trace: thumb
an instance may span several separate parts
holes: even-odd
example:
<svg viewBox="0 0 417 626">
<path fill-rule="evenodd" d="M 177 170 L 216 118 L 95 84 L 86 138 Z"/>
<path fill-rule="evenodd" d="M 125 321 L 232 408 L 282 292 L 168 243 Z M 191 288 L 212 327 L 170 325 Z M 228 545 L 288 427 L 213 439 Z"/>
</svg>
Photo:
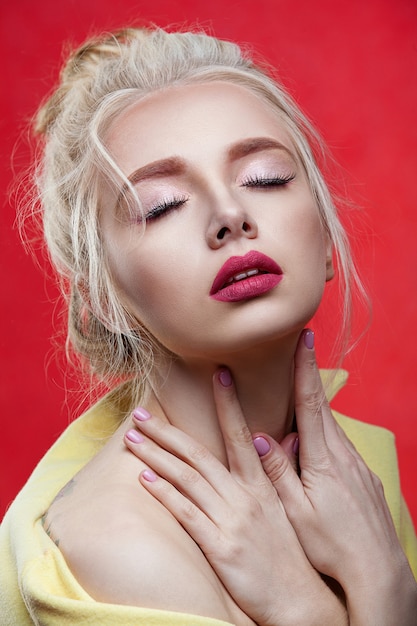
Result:
<svg viewBox="0 0 417 626">
<path fill-rule="evenodd" d="M 279 496 L 291 493 L 300 488 L 300 482 L 297 474 L 298 468 L 298 437 L 297 433 L 291 433 L 285 437 L 283 441 L 279 444 L 271 437 L 263 433 L 253 435 L 254 446 L 258 453 L 264 470 L 266 474 L 275 488 Z"/>
<path fill-rule="evenodd" d="M 293 469 L 298 473 L 299 471 L 299 454 L 298 456 L 299 448 L 299 440 L 298 433 L 292 432 L 287 435 L 280 443 L 281 448 L 283 449 L 286 454 Z"/>
</svg>

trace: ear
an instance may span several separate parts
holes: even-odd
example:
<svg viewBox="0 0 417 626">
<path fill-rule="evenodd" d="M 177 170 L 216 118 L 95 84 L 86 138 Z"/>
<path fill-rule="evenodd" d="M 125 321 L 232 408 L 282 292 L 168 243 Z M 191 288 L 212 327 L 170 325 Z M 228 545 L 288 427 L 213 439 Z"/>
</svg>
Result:
<svg viewBox="0 0 417 626">
<path fill-rule="evenodd" d="M 332 280 L 335 274 L 334 266 L 333 261 L 333 244 L 328 234 L 326 237 L 326 282 Z"/>
</svg>

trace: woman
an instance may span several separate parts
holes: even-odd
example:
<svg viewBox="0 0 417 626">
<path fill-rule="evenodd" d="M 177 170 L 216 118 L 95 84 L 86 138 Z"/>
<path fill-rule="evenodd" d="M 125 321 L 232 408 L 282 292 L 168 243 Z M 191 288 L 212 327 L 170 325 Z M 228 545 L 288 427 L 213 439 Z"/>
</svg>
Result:
<svg viewBox="0 0 417 626">
<path fill-rule="evenodd" d="M 1 607 L 7 623 L 83 623 L 319 625 L 416 624 L 417 587 L 405 554 L 415 564 L 416 545 L 411 523 L 401 499 L 392 440 L 387 432 L 338 416 L 337 423 L 326 402 L 314 355 L 314 333 L 305 327 L 318 309 L 326 283 L 334 277 L 334 256 L 345 292 L 344 317 L 348 322 L 350 277 L 355 279 L 343 230 L 313 154 L 314 132 L 284 91 L 232 44 L 196 34 L 133 29 L 89 43 L 73 55 L 63 70 L 61 84 L 39 113 L 37 129 L 46 139 L 39 179 L 45 234 L 53 261 L 64 280 L 69 298 L 69 336 L 72 346 L 114 390 L 68 429 L 45 457 L 5 518 L 0 542 L 4 567 Z M 342 383 L 343 375 L 336 372 L 326 383 L 328 395 Z M 384 499 L 383 481 L 396 526 Z"/>
</svg>

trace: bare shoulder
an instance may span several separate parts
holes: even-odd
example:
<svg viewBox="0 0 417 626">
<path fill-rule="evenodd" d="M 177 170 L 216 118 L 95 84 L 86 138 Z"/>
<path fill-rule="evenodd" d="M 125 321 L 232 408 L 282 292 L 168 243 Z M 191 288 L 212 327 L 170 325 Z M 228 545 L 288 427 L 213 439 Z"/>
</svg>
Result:
<svg viewBox="0 0 417 626">
<path fill-rule="evenodd" d="M 166 509 L 141 486 L 137 478 L 142 468 L 141 462 L 127 452 L 119 453 L 110 450 L 88 464 L 58 495 L 45 517 L 44 524 L 46 530 L 59 547 L 78 582 L 97 601 L 107 602 L 205 615 L 228 621 L 233 617 L 235 605 L 196 544 Z"/>
</svg>

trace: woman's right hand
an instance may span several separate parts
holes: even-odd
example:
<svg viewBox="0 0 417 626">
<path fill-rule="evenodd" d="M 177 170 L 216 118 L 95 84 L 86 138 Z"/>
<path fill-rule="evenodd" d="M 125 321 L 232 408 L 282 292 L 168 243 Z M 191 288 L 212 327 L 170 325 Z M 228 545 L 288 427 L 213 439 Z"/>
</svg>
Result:
<svg viewBox="0 0 417 626">
<path fill-rule="evenodd" d="M 134 412 L 134 420 L 142 435 L 141 442 L 134 441 L 135 436 L 128 432 L 125 441 L 129 449 L 152 469 L 143 471 L 140 478 L 146 489 L 168 509 L 199 546 L 235 602 L 256 624 L 264 626 L 345 626 L 348 622 L 344 605 L 329 588 L 309 562 L 274 488 L 263 469 L 241 410 L 230 374 L 224 370 L 214 377 L 214 392 L 219 419 L 228 456 L 229 470 L 203 446 L 178 429 L 141 409 Z"/>
<path fill-rule="evenodd" d="M 326 401 L 311 341 L 313 337 L 311 331 L 305 331 L 300 339 L 295 358 L 295 399 L 299 444 L 299 472 L 295 471 L 296 460 L 287 439 L 280 446 L 265 434 L 257 434 L 256 442 L 264 440 L 262 462 L 266 473 L 275 487 L 286 512 L 309 559 L 316 569 L 338 581 L 346 594 L 350 624 L 364 626 L 417 626 L 417 586 L 398 539 L 379 478 L 373 474 L 336 422 Z"/>
</svg>

